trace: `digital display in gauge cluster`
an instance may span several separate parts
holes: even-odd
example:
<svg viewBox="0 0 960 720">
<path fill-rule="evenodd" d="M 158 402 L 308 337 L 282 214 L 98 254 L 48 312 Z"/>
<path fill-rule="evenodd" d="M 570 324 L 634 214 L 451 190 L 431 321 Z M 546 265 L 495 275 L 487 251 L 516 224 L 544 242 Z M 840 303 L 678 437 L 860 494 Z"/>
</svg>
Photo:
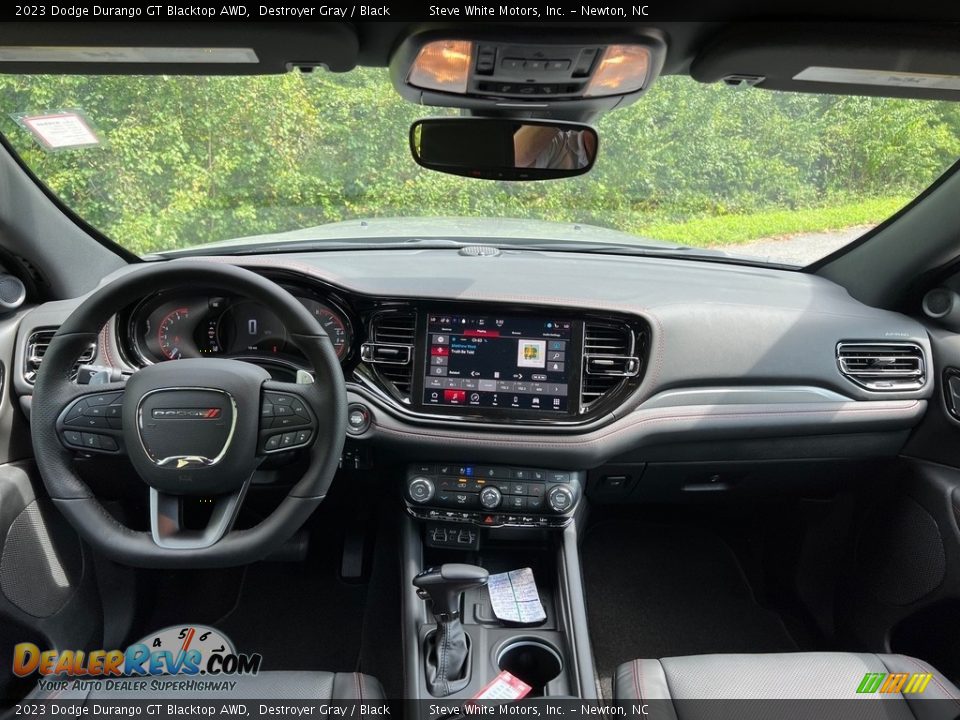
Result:
<svg viewBox="0 0 960 720">
<path fill-rule="evenodd" d="M 302 357 L 292 343 L 281 320 L 265 306 L 251 300 L 213 296 L 182 296 L 172 300 L 167 296 L 159 296 L 135 310 L 132 320 L 134 348 L 141 360 L 151 363 L 187 358 L 214 356 L 285 356 Z M 311 312 L 330 337 L 341 361 L 348 356 L 352 339 L 348 321 L 342 313 L 330 306 L 310 297 L 297 297 L 299 301 Z"/>
</svg>

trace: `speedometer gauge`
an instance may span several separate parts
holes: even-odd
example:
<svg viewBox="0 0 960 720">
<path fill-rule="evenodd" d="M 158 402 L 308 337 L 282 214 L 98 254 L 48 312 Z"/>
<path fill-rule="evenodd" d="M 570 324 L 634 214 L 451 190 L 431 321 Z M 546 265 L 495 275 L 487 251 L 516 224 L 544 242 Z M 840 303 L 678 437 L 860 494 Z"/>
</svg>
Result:
<svg viewBox="0 0 960 720">
<path fill-rule="evenodd" d="M 184 343 L 189 342 L 190 330 L 187 323 L 189 316 L 189 310 L 185 306 L 171 311 L 162 318 L 158 326 L 157 337 L 159 347 L 164 356 L 168 359 L 178 359 L 184 356 Z"/>
<path fill-rule="evenodd" d="M 300 297 L 298 299 L 314 316 L 332 341 L 339 360 L 343 361 L 349 352 L 351 339 L 346 320 L 332 309 L 313 299 Z"/>
</svg>

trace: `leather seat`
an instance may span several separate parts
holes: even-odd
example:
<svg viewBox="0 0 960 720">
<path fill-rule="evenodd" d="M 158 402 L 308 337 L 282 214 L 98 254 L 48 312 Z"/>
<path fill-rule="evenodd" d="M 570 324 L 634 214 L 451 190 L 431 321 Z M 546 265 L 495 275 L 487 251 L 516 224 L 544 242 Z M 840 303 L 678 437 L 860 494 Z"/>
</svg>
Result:
<svg viewBox="0 0 960 720">
<path fill-rule="evenodd" d="M 960 690 L 935 669 L 920 660 L 902 655 L 865 653 L 816 652 L 768 654 L 722 654 L 635 660 L 621 665 L 614 676 L 613 696 L 623 707 L 638 703 L 648 704 L 649 717 L 667 720 L 694 720 L 723 717 L 818 718 L 881 718 L 909 720 L 913 718 L 952 720 L 960 715 Z M 878 673 L 887 676 L 900 673 L 930 675 L 923 692 L 857 692 L 867 673 Z M 881 699 L 886 702 L 860 702 Z"/>
<path fill-rule="evenodd" d="M 160 676 L 132 679 L 146 680 L 148 685 L 153 681 L 183 683 L 183 689 L 156 690 L 106 689 L 106 679 L 102 690 L 72 690 L 68 684 L 68 690 L 44 692 L 37 688 L 25 699 L 74 701 L 93 700 L 135 700 L 149 698 L 196 700 L 242 699 L 311 700 L 384 701 L 385 695 L 379 681 L 370 676 L 357 673 L 338 673 L 315 671 L 269 671 L 249 676 Z M 230 690 L 205 690 L 187 689 L 192 681 L 207 682 L 237 682 Z M 118 683 L 125 683 L 128 678 L 117 678 Z"/>
</svg>

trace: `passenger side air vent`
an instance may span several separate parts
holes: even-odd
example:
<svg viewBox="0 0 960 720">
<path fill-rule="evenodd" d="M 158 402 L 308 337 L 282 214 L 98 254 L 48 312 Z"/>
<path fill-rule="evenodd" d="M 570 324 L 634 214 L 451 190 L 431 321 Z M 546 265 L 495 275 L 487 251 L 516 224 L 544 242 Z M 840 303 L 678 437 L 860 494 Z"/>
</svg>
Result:
<svg viewBox="0 0 960 720">
<path fill-rule="evenodd" d="M 901 391 L 921 388 L 925 381 L 925 361 L 922 348 L 912 343 L 839 343 L 837 347 L 837 359 L 840 373 L 858 385 L 874 391 Z"/>
<path fill-rule="evenodd" d="M 413 371 L 413 355 L 415 338 L 416 318 L 413 313 L 401 312 L 390 312 L 375 316 L 370 323 L 368 336 L 371 341 L 361 345 L 361 359 L 372 366 L 376 375 L 393 388 L 403 400 L 408 401 L 410 397 Z"/>
<path fill-rule="evenodd" d="M 583 382 L 581 392 L 581 411 L 586 411 L 592 405 L 620 387 L 630 378 L 638 376 L 642 363 L 638 356 L 637 342 L 634 332 L 626 326 L 621 325 L 587 322 L 584 327 Z"/>
<path fill-rule="evenodd" d="M 27 383 L 32 385 L 35 381 L 40 365 L 52 339 L 56 332 L 56 328 L 37 330 L 30 335 L 27 342 L 24 364 L 24 372 L 23 376 Z M 75 378 L 80 366 L 92 362 L 96 354 L 96 343 L 91 343 L 89 347 L 85 350 L 75 365 L 71 374 L 71 378 Z"/>
</svg>

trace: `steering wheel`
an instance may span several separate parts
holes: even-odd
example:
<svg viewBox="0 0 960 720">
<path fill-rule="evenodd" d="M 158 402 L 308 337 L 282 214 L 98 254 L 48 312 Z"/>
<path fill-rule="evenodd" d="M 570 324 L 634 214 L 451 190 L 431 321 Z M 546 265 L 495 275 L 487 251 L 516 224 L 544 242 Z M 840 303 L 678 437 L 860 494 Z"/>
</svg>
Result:
<svg viewBox="0 0 960 720">
<path fill-rule="evenodd" d="M 343 375 L 333 343 L 309 311 L 279 285 L 242 268 L 199 261 L 170 261 L 136 270 L 93 292 L 62 324 L 49 345 L 36 377 L 31 408 L 31 433 L 37 465 L 51 499 L 85 541 L 117 562 L 142 567 L 212 567 L 245 564 L 267 555 L 297 531 L 323 499 L 336 472 L 345 437 L 347 404 Z M 78 358 L 116 311 L 149 294 L 184 286 L 203 286 L 259 301 L 277 316 L 315 371 L 314 383 L 274 382 L 266 370 L 246 362 L 219 358 L 186 359 L 146 366 L 124 382 L 79 386 L 70 378 Z M 77 473 L 72 459 L 78 451 L 127 456 L 136 472 L 149 489 L 150 532 L 131 529 L 108 512 Z M 234 531 L 233 526 L 254 472 L 267 455 L 295 448 L 309 449 L 308 467 L 274 512 L 252 528 Z M 212 513 L 204 528 L 188 528 L 183 521 L 184 502 L 193 495 L 212 499 Z"/>
</svg>

